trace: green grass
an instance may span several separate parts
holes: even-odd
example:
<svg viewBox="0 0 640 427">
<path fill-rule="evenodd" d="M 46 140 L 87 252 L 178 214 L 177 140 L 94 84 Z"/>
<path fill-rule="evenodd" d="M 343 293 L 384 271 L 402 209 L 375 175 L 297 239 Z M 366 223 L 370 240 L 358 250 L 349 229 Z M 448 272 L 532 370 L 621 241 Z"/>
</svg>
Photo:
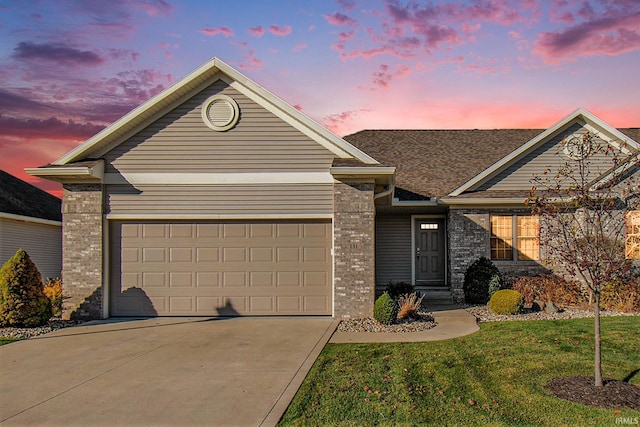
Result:
<svg viewBox="0 0 640 427">
<path fill-rule="evenodd" d="M 560 376 L 593 375 L 593 319 L 556 321 L 501 322 L 482 324 L 478 333 L 462 338 L 436 342 L 391 344 L 328 344 L 319 357 L 281 420 L 280 425 L 497 425 L 582 425 L 615 425 L 617 417 L 639 417 L 638 411 L 595 408 L 558 399 L 549 394 L 544 387 L 549 380 Z M 640 317 L 602 318 L 603 342 L 603 376 L 622 380 L 640 367 Z M 640 373 L 631 378 L 632 384 L 640 384 Z"/>
<path fill-rule="evenodd" d="M 0 338 L 0 346 L 21 340 L 18 338 Z"/>
</svg>

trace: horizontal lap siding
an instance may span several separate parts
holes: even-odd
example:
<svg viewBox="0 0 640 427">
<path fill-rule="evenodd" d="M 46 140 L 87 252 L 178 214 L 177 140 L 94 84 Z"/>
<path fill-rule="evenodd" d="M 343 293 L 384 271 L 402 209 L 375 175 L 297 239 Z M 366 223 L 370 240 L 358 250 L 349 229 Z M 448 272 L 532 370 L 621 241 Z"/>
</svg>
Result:
<svg viewBox="0 0 640 427">
<path fill-rule="evenodd" d="M 388 285 L 390 281 L 411 283 L 412 278 L 411 269 L 411 216 L 376 216 L 376 286 L 379 291 L 383 290 Z"/>
<path fill-rule="evenodd" d="M 588 130 L 576 124 L 566 130 L 558 134 L 515 163 L 506 168 L 486 183 L 475 190 L 527 190 L 531 188 L 532 184 L 531 180 L 535 176 L 541 176 L 548 168 L 554 173 L 569 160 L 563 153 L 563 147 L 560 145 L 564 138 L 575 133 L 584 133 Z M 599 168 L 600 172 L 604 172 L 612 166 L 611 158 L 603 155 L 598 154 L 593 156 L 591 160 L 593 165 Z"/>
<path fill-rule="evenodd" d="M 62 260 L 62 226 L 57 226 L 0 218 L 0 266 L 13 256 L 20 247 L 26 251 L 39 270 L 43 278 L 55 278 L 61 276 Z"/>
<path fill-rule="evenodd" d="M 168 215 L 172 214 L 231 215 L 261 215 L 265 214 L 280 215 L 322 215 L 331 216 L 333 211 L 333 186 L 329 184 L 262 184 L 258 185 L 148 185 L 141 186 L 113 185 L 107 186 L 107 196 L 108 214 L 157 214 Z"/>
<path fill-rule="evenodd" d="M 290 125 L 222 81 L 218 81 L 114 149 L 106 155 L 108 173 L 174 172 L 208 172 L 212 173 L 235 172 L 270 172 L 274 171 L 293 172 L 305 171 L 309 172 L 326 171 L 331 165 L 333 154 Z M 214 94 L 225 94 L 238 102 L 240 109 L 240 119 L 235 128 L 225 132 L 218 132 L 206 127 L 201 116 L 201 105 Z"/>
</svg>

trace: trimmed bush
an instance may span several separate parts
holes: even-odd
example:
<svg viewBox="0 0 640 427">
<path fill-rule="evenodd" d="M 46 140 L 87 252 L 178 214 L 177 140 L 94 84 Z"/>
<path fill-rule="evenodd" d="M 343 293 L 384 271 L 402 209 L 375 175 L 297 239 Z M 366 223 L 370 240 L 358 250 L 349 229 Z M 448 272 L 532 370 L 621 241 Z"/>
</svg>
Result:
<svg viewBox="0 0 640 427">
<path fill-rule="evenodd" d="M 465 272 L 464 279 L 463 288 L 466 302 L 472 304 L 486 304 L 489 299 L 489 284 L 497 275 L 497 283 L 501 283 L 500 273 L 496 266 L 488 258 L 481 257 L 469 266 Z"/>
<path fill-rule="evenodd" d="M 413 285 L 405 282 L 389 282 L 386 288 L 386 291 L 392 299 L 397 300 L 400 296 L 405 295 L 411 294 L 415 292 L 415 289 Z"/>
<path fill-rule="evenodd" d="M 47 322 L 52 315 L 50 301 L 44 293 L 41 275 L 29 256 L 23 249 L 19 249 L 14 256 L 5 263 L 0 270 L 0 324 L 4 326 L 24 326 L 28 327 L 39 326 Z"/>
<path fill-rule="evenodd" d="M 63 292 L 62 285 L 62 281 L 60 278 L 52 279 L 48 278 L 44 284 L 44 294 L 48 297 L 51 302 L 52 314 L 53 316 L 58 317 L 62 315 Z"/>
<path fill-rule="evenodd" d="M 383 324 L 388 325 L 392 324 L 395 320 L 397 315 L 397 304 L 390 296 L 386 291 L 375 301 L 374 306 L 374 319 Z"/>
<path fill-rule="evenodd" d="M 518 314 L 522 309 L 524 305 L 524 300 L 522 295 L 520 292 L 513 290 L 506 289 L 504 290 L 500 290 L 494 293 L 489 302 L 489 308 L 493 313 L 503 315 L 511 315 Z"/>
<path fill-rule="evenodd" d="M 422 301 L 425 296 L 418 296 L 417 293 L 413 292 L 414 293 L 401 295 L 398 299 L 398 310 L 397 319 L 404 319 L 409 318 L 414 319 L 418 319 L 421 317 L 418 313 L 421 308 Z"/>
</svg>

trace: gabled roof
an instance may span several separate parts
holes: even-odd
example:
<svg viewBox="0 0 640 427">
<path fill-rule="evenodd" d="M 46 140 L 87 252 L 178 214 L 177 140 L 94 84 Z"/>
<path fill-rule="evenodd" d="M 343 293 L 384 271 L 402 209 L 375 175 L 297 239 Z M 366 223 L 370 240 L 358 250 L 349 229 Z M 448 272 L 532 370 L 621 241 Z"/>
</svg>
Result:
<svg viewBox="0 0 640 427">
<path fill-rule="evenodd" d="M 0 170 L 0 214 L 8 214 L 26 217 L 36 218 L 59 222 L 62 220 L 60 199 L 36 187 L 11 175 L 4 171 Z"/>
<path fill-rule="evenodd" d="M 521 200 L 528 195 L 529 190 L 504 192 L 486 191 L 474 191 L 470 193 L 462 193 L 453 197 L 447 197 L 455 191 L 471 182 L 477 184 L 482 177 L 491 177 L 494 173 L 487 175 L 486 171 L 498 165 L 506 166 L 511 163 L 511 159 L 519 158 L 518 153 L 527 153 L 529 145 L 535 145 L 546 139 L 555 132 L 561 130 L 575 119 L 582 120 L 600 131 L 627 143 L 633 149 L 640 139 L 640 128 L 616 129 L 580 108 L 549 129 L 440 130 L 365 130 L 343 137 L 347 141 L 376 158 L 383 166 L 396 166 L 395 197 L 401 200 L 430 200 L 446 198 L 445 203 L 449 203 L 453 198 L 490 200 L 499 198 Z"/>
<path fill-rule="evenodd" d="M 519 147 L 541 132 L 541 129 L 503 129 L 501 130 L 366 130 L 343 137 L 349 142 L 379 160 L 384 166 L 396 166 L 395 184 L 397 197 L 402 200 L 422 200 L 442 197 L 483 171 L 490 165 Z"/>
<path fill-rule="evenodd" d="M 215 57 L 182 79 L 136 108 L 82 144 L 51 164 L 59 166 L 86 159 L 99 157 L 189 98 L 217 80 L 222 79 L 257 103 L 273 113 L 323 146 L 340 158 L 355 159 L 365 164 L 378 164 L 375 159 L 354 147 L 313 120 L 219 59 Z M 35 169 L 28 172 L 34 174 Z"/>
<path fill-rule="evenodd" d="M 467 191 L 485 182 L 505 168 L 522 158 L 557 133 L 567 128 L 573 123 L 580 122 L 592 127 L 597 131 L 605 134 L 612 139 L 608 142 L 612 145 L 617 145 L 624 142 L 627 145 L 623 149 L 627 155 L 637 152 L 640 148 L 640 144 L 620 131 L 612 127 L 608 124 L 586 110 L 579 108 L 555 124 L 496 162 L 491 165 L 483 171 L 454 190 L 448 195 L 453 196 L 458 196 Z"/>
</svg>

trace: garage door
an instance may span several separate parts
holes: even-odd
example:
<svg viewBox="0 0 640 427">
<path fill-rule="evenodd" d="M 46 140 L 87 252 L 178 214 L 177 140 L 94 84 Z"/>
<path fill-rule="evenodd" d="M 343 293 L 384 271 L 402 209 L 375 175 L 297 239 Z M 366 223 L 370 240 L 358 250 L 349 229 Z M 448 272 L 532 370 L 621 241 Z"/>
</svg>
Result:
<svg viewBox="0 0 640 427">
<path fill-rule="evenodd" d="M 331 271 L 331 222 L 284 222 L 201 222 L 195 223 L 173 222 L 110 222 L 110 315 L 115 316 L 161 315 L 330 315 L 332 306 Z"/>
</svg>

